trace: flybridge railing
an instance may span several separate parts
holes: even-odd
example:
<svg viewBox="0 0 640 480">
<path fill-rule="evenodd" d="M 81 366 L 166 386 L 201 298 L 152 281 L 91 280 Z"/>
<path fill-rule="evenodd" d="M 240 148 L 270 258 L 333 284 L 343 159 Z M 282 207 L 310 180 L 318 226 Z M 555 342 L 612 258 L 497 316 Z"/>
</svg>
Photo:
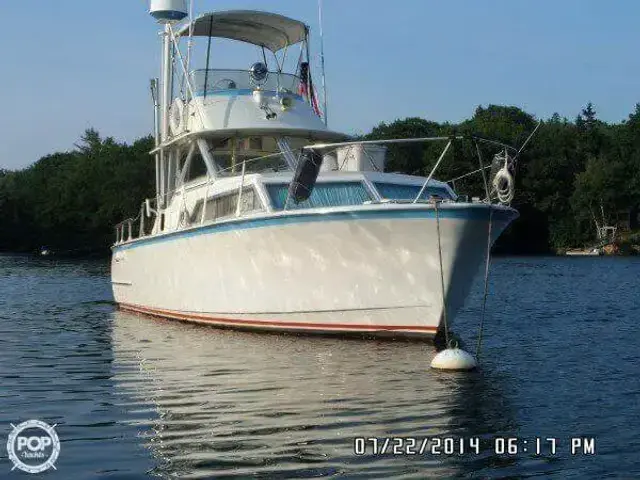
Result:
<svg viewBox="0 0 640 480">
<path fill-rule="evenodd" d="M 206 90 L 206 94 L 214 94 L 218 92 L 231 92 L 245 90 L 255 90 L 255 86 L 251 81 L 250 76 L 250 72 L 246 70 L 222 69 L 199 69 L 189 73 L 194 90 L 195 96 L 203 96 Z M 300 83 L 300 79 L 297 75 L 274 72 L 269 72 L 266 83 L 260 87 L 262 90 L 273 91 L 285 90 L 286 92 L 297 94 Z"/>
</svg>

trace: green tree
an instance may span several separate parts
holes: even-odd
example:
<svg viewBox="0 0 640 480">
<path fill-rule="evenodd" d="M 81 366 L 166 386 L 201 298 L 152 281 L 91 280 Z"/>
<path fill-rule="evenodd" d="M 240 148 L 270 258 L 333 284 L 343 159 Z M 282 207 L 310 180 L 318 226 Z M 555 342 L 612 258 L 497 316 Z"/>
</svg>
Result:
<svg viewBox="0 0 640 480">
<path fill-rule="evenodd" d="M 640 103 L 625 121 L 617 124 L 608 124 L 598 119 L 595 107 L 589 102 L 572 122 L 555 114 L 543 122 L 536 136 L 518 159 L 516 175 L 516 196 L 513 204 L 522 215 L 503 235 L 496 246 L 497 251 L 512 253 L 543 253 L 554 249 L 578 246 L 593 241 L 595 234 L 593 217 L 600 215 L 601 204 L 608 222 L 615 222 L 617 215 L 640 205 Z M 153 147 L 152 137 L 146 137 L 129 144 L 103 137 L 94 129 L 88 129 L 81 137 L 74 150 L 47 155 L 21 171 L 0 170 L 0 250 L 27 251 L 46 245 L 58 251 L 95 250 L 107 252 L 114 237 L 113 227 L 118 221 L 138 214 L 141 200 L 153 196 L 154 162 L 148 153 Z M 465 140 L 456 140 L 436 173 L 438 180 L 450 180 L 480 167 L 472 136 L 495 139 L 514 146 L 521 145 L 536 125 L 537 119 L 517 107 L 489 105 L 478 107 L 471 118 L 457 124 L 439 123 L 419 118 L 407 118 L 377 125 L 365 138 L 378 139 L 463 135 Z M 387 171 L 428 176 L 446 142 L 388 145 Z M 481 175 L 477 174 L 455 181 L 455 188 L 459 193 L 484 197 L 484 186 Z M 478 143 L 485 166 L 500 149 L 494 145 Z"/>
<path fill-rule="evenodd" d="M 1 250 L 31 251 L 45 245 L 60 252 L 85 251 L 106 251 L 113 239 L 113 226 L 126 217 L 137 215 L 142 199 L 153 196 L 153 160 L 148 154 L 154 144 L 150 137 L 143 138 L 130 145 L 115 142 L 112 138 L 102 139 L 96 130 L 88 129 L 74 151 L 47 155 L 22 171 L 3 174 L 0 178 L 0 244 Z"/>
</svg>

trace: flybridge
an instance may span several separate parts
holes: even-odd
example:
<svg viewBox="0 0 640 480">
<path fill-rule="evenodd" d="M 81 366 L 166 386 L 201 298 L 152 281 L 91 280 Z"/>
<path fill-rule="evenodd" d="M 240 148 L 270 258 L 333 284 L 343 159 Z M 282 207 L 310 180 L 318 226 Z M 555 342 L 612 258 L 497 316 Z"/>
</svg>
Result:
<svg viewBox="0 0 640 480">
<path fill-rule="evenodd" d="M 285 111 L 294 107 L 295 96 L 303 97 L 305 102 L 318 117 L 322 117 L 310 67 L 309 27 L 302 22 L 275 13 L 247 10 L 223 11 L 203 14 L 194 19 L 192 11 L 188 20 L 179 25 L 175 19 L 186 16 L 186 6 L 183 0 L 156 0 L 151 2 L 151 13 L 165 25 L 163 48 L 162 78 L 158 81 L 162 86 L 163 93 L 159 102 L 161 123 L 160 138 L 164 141 L 187 130 L 207 130 L 207 116 L 198 102 L 188 105 L 197 96 L 207 97 L 209 93 L 252 94 L 253 100 L 268 120 L 276 120 L 279 116 L 276 110 Z M 247 71 L 211 68 L 211 38 L 221 38 L 239 41 L 261 47 L 262 55 L 258 62 L 248 65 Z M 208 38 L 205 65 L 195 69 L 191 66 L 196 62 L 193 53 L 194 36 Z M 284 66 L 288 50 L 296 45 L 300 45 L 298 61 L 294 71 L 285 73 Z M 188 125 L 191 116 L 197 121 L 197 125 Z M 250 125 L 232 125 L 232 128 L 252 127 Z M 183 39 L 187 39 L 186 49 L 180 46 Z M 276 95 L 266 95 L 262 92 L 274 92 Z M 268 60 L 266 51 L 272 55 Z M 182 116 L 186 122 L 180 122 Z"/>
<path fill-rule="evenodd" d="M 253 151 L 252 155 L 291 157 L 292 146 L 304 145 L 319 141 L 344 141 L 348 136 L 327 129 L 326 116 L 322 111 L 312 76 L 309 36 L 310 29 L 305 23 L 274 13 L 249 10 L 222 11 L 194 16 L 193 3 L 182 0 L 151 0 L 150 13 L 163 25 L 161 77 L 152 81 L 152 93 L 154 101 L 156 147 L 151 153 L 156 156 L 157 205 L 166 204 L 170 194 L 187 175 L 184 168 L 193 161 L 204 164 L 208 177 L 215 178 L 221 169 L 240 164 L 243 153 L 238 146 L 249 141 L 264 147 Z M 247 62 L 247 68 L 232 70 L 213 63 L 211 53 L 211 38 L 230 39 L 259 47 L 257 58 Z M 206 58 L 197 58 L 194 47 L 197 40 L 203 38 L 206 45 Z M 288 64 L 296 63 L 285 70 L 286 55 L 295 49 L 290 55 Z"/>
</svg>

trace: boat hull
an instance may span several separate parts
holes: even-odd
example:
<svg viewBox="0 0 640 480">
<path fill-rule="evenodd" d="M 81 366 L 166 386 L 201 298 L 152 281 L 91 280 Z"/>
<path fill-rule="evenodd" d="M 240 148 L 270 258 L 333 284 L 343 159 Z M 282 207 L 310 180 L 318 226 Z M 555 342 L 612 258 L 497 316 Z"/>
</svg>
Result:
<svg viewBox="0 0 640 480">
<path fill-rule="evenodd" d="M 312 212 L 288 212 L 225 222 L 159 236 L 142 238 L 113 248 L 112 281 L 115 300 L 122 308 L 140 313 L 225 327 L 327 334 L 356 334 L 374 336 L 432 337 L 442 328 L 443 308 L 437 228 L 439 222 L 447 316 L 451 321 L 463 304 L 479 266 L 486 255 L 489 207 L 483 204 L 452 204 L 440 206 L 437 222 L 433 205 L 380 205 L 346 209 L 329 209 Z M 494 206 L 492 216 L 492 242 L 517 215 L 516 210 Z"/>
</svg>

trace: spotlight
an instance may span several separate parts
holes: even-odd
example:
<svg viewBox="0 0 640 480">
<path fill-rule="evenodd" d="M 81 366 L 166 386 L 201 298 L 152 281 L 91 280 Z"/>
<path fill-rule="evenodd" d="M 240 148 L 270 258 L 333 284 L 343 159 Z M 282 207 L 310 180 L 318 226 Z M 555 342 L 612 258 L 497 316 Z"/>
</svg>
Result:
<svg viewBox="0 0 640 480">
<path fill-rule="evenodd" d="M 256 85 L 263 85 L 266 81 L 269 73 L 267 67 L 264 63 L 260 62 L 256 62 L 250 67 L 249 74 L 252 82 Z"/>
</svg>

